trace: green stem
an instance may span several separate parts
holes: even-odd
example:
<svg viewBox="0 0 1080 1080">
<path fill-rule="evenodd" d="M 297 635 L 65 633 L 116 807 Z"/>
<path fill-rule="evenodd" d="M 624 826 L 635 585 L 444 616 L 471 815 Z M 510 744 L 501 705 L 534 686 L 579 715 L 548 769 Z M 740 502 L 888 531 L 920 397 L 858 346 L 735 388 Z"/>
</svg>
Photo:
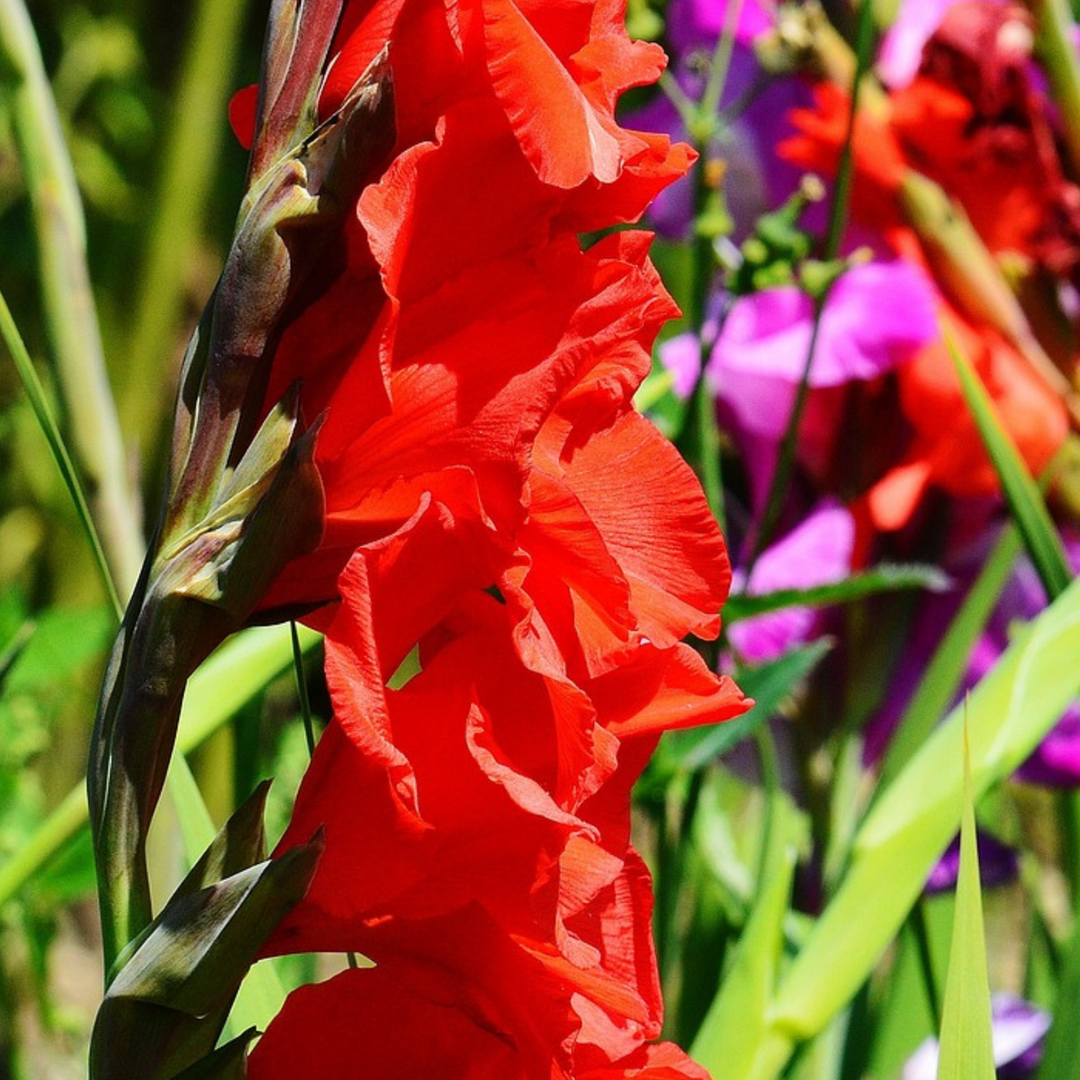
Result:
<svg viewBox="0 0 1080 1080">
<path fill-rule="evenodd" d="M 115 585 L 76 470 L 48 404 L 44 391 L 6 301 L 0 292 L 0 333 L 12 358 L 43 433 L 72 500 L 85 533 L 105 590 L 118 620 L 123 616 L 123 607 Z"/>
<path fill-rule="evenodd" d="M 1033 0 L 1032 6 L 1038 22 L 1037 46 L 1051 84 L 1052 100 L 1057 104 L 1062 133 L 1074 174 L 1080 175 L 1080 66 L 1072 38 L 1072 17 L 1066 0 Z"/>
<path fill-rule="evenodd" d="M 143 555 L 140 505 L 129 479 L 127 460 L 107 373 L 86 258 L 85 222 L 74 173 L 65 145 L 56 106 L 45 74 L 30 19 L 22 0 L 0 0 L 0 67 L 10 87 L 10 115 L 34 219 L 39 251 L 43 310 L 72 448 L 89 491 L 89 506 L 114 580 L 123 596 L 129 593 L 138 575 Z"/>
<path fill-rule="evenodd" d="M 125 376 L 126 395 L 122 405 L 129 430 L 137 432 L 141 446 L 155 447 L 167 398 L 161 391 L 182 309 L 191 258 L 202 230 L 224 135 L 227 98 L 232 84 L 236 45 L 243 27 L 248 0 L 199 0 L 194 17 L 194 28 L 174 96 L 176 107 L 163 152 L 157 188 L 148 203 L 155 208 L 137 289 Z"/>
<path fill-rule="evenodd" d="M 756 560 L 768 544 L 778 519 L 795 459 L 799 429 L 809 395 L 810 377 L 826 303 L 831 289 L 831 284 L 814 301 L 811 336 L 796 396 L 781 445 L 777 463 L 771 479 L 762 518 L 746 563 L 746 578 L 748 586 Z M 854 156 L 853 141 L 861 87 L 871 59 L 874 36 L 873 4 L 866 2 L 860 7 L 855 62 L 850 91 L 850 102 L 845 135 L 838 164 L 837 175 L 830 203 L 828 223 L 822 251 L 822 258 L 827 262 L 837 259 L 841 248 L 854 174 Z"/>
<path fill-rule="evenodd" d="M 724 15 L 723 29 L 719 36 L 710 67 L 708 79 L 700 107 L 701 113 L 713 123 L 718 112 L 725 88 L 734 49 L 737 27 L 743 0 L 728 0 Z"/>
</svg>

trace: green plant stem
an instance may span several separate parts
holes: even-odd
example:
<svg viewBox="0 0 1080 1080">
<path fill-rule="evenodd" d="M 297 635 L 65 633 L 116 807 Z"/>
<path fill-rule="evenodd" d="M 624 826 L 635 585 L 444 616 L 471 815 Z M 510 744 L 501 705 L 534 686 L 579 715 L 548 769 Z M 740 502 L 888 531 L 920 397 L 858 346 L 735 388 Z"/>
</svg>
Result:
<svg viewBox="0 0 1080 1080">
<path fill-rule="evenodd" d="M 110 389 L 86 258 L 85 222 L 74 173 L 65 146 L 58 113 L 43 67 L 30 19 L 22 0 L 0 0 L 0 69 L 10 86 L 10 115 L 35 224 L 39 255 L 43 310 L 70 442 L 88 489 L 88 504 L 118 592 L 126 597 L 137 578 L 143 555 L 140 503 L 129 479 L 129 471 L 114 400 Z"/>
<path fill-rule="evenodd" d="M 794 462 L 800 425 L 809 395 L 810 378 L 826 303 L 831 289 L 830 285 L 814 300 L 811 335 L 803 369 L 775 468 L 772 475 L 760 524 L 756 532 L 746 565 L 746 580 L 748 585 L 757 559 L 768 544 L 778 519 Z M 837 259 L 841 248 L 853 181 L 854 163 L 853 141 L 861 88 L 871 60 L 874 36 L 873 5 L 867 1 L 860 7 L 855 62 L 850 91 L 850 103 L 845 135 L 838 164 L 836 181 L 831 197 L 828 222 L 822 252 L 825 262 Z"/>
<path fill-rule="evenodd" d="M 1073 19 L 1066 0 L 1032 0 L 1032 7 L 1038 22 L 1037 47 L 1043 61 L 1051 85 L 1052 99 L 1057 106 L 1061 124 L 1061 131 L 1074 173 L 1080 174 L 1080 66 L 1072 36 Z"/>
<path fill-rule="evenodd" d="M 716 45 L 709 70 L 709 75 L 699 110 L 707 120 L 714 123 L 720 107 L 729 72 L 735 44 L 737 28 L 744 0 L 727 0 L 722 30 Z"/>
<path fill-rule="evenodd" d="M 204 224 L 206 211 L 227 126 L 225 120 L 228 95 L 232 86 L 235 53 L 248 5 L 246 0 L 199 0 L 195 10 L 192 34 L 173 98 L 176 105 L 163 151 L 158 182 L 150 203 L 154 211 L 135 299 L 125 375 L 126 394 L 121 405 L 128 430 L 137 434 L 139 445 L 151 449 L 156 445 L 166 402 L 160 388 L 169 382 L 166 373 L 184 300 L 191 258 Z"/>
<path fill-rule="evenodd" d="M 0 333 L 15 365 L 39 424 L 75 507 L 86 536 L 106 593 L 118 619 L 122 618 L 123 606 L 114 583 L 102 545 L 94 525 L 87 500 L 74 465 L 48 404 L 44 391 L 6 301 L 0 292 Z"/>
</svg>

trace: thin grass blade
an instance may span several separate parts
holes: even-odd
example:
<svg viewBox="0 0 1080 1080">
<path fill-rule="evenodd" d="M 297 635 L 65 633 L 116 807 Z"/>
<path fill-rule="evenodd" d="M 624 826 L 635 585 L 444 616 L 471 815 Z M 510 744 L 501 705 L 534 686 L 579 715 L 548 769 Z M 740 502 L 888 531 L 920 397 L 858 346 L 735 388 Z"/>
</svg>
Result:
<svg viewBox="0 0 1080 1080">
<path fill-rule="evenodd" d="M 962 391 L 998 477 L 1007 503 L 1049 599 L 1053 600 L 1065 590 L 1073 577 L 1062 544 L 1038 487 L 996 415 L 992 401 L 969 362 L 960 352 L 952 338 L 946 332 L 945 341 L 961 384 Z"/>
</svg>

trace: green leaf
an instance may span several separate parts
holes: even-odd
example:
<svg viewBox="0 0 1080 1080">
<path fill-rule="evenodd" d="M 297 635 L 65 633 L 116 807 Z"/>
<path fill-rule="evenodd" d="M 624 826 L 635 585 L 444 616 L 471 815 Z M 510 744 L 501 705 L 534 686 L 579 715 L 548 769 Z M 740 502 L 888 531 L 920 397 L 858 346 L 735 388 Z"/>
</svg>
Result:
<svg viewBox="0 0 1080 1080">
<path fill-rule="evenodd" d="M 759 1080 L 778 1076 L 797 1044 L 818 1034 L 857 992 L 887 948 L 921 892 L 927 873 L 958 829 L 963 784 L 952 765 L 962 753 L 962 711 L 957 709 L 933 732 L 871 810 L 856 836 L 848 872 L 782 982 L 773 1004 L 767 1037 L 755 1069 Z M 976 797 L 1013 772 L 1034 749 L 1080 690 L 1080 582 L 1075 584 L 1018 635 L 1005 654 L 971 694 L 968 710 L 973 788 Z"/>
<path fill-rule="evenodd" d="M 66 446 L 28 352 L 4 297 L 0 293 L 0 337 L 4 340 L 51 453 L 75 507 L 79 519 L 85 533 L 106 594 L 118 618 L 122 617 L 123 609 L 99 538 L 93 522 L 86 497 L 70 454 Z"/>
<path fill-rule="evenodd" d="M 994 1080 L 996 1074 L 993 1055 L 990 996 L 982 908 L 970 760 L 965 730 L 963 773 L 963 799 L 960 858 L 954 924 L 943 1010 L 937 1080 Z"/>
<path fill-rule="evenodd" d="M 215 870 L 234 866 L 263 845 L 262 825 L 257 816 L 266 796 L 262 789 L 237 812 L 162 911 L 118 961 L 119 972 L 110 985 L 95 1022 L 89 1054 L 92 1080 L 169 1080 L 211 1054 L 224 1025 L 238 987 L 276 923 L 306 894 L 322 848 L 321 839 L 290 850 L 277 858 L 242 869 L 220 881 L 204 885 L 205 878 Z"/>
<path fill-rule="evenodd" d="M 794 650 L 777 659 L 753 668 L 741 669 L 737 675 L 738 682 L 746 695 L 754 699 L 755 705 L 747 712 L 733 719 L 717 725 L 674 732 L 665 737 L 665 756 L 677 766 L 693 771 L 726 752 L 750 735 L 778 711 L 784 701 L 818 664 L 833 645 L 830 639 L 820 639 L 810 644 Z"/>
<path fill-rule="evenodd" d="M 1022 459 L 996 415 L 992 401 L 970 364 L 960 353 L 950 335 L 944 333 L 945 341 L 961 384 L 964 396 L 994 467 L 1010 510 L 1049 598 L 1053 600 L 1063 592 L 1073 578 L 1061 542 L 1037 485 L 1028 472 Z"/>
<path fill-rule="evenodd" d="M 718 993 L 706 1016 L 690 1050 L 691 1056 L 717 1076 L 729 1080 L 741 1080 L 751 1075 L 756 1054 L 765 1032 L 767 1014 L 783 949 L 785 920 L 795 863 L 795 852 L 782 828 L 774 828 L 771 849 L 766 856 L 762 878 L 764 883 L 730 964 L 725 970 Z"/>
<path fill-rule="evenodd" d="M 866 572 L 853 574 L 839 582 L 803 589 L 785 589 L 763 594 L 734 594 L 728 598 L 723 613 L 725 620 L 731 622 L 794 606 L 815 607 L 851 602 L 881 593 L 909 589 L 924 589 L 935 592 L 945 591 L 950 586 L 950 579 L 938 567 L 917 564 L 901 565 L 883 563 Z"/>
<path fill-rule="evenodd" d="M 1056 992 L 1057 1007 L 1053 1011 L 1053 1020 L 1045 1041 L 1044 1052 L 1036 1080 L 1080 1080 L 1080 1054 L 1076 1053 L 1080 1041 L 1080 1010 L 1074 1006 L 1080 999 L 1080 919 L 1074 925 L 1066 950 Z"/>
</svg>

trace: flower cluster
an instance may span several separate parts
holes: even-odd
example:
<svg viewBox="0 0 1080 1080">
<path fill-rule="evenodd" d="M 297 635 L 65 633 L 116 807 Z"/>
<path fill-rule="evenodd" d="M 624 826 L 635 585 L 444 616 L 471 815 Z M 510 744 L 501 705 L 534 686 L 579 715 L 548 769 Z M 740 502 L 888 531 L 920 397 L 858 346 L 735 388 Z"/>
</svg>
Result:
<svg viewBox="0 0 1080 1080">
<path fill-rule="evenodd" d="M 834 179 L 847 138 L 854 57 L 813 7 L 746 5 L 732 33 L 732 58 L 713 135 L 700 146 L 706 159 L 696 207 L 685 179 L 662 194 L 651 212 L 659 228 L 673 237 L 710 228 L 710 199 L 718 195 L 729 212 L 720 254 L 729 266 L 723 287 L 714 290 L 697 326 L 660 346 L 677 397 L 688 397 L 701 378 L 716 397 L 719 420 L 737 452 L 746 486 L 733 489 L 745 549 L 758 550 L 780 453 L 805 371 L 807 385 L 781 517 L 787 587 L 835 580 L 884 552 L 937 559 L 925 529 L 943 505 L 956 522 L 950 547 L 962 551 L 978 532 L 997 528 L 997 479 L 965 402 L 949 354 L 949 339 L 979 373 L 1001 421 L 1034 475 L 1044 470 L 1076 421 L 1076 347 L 1066 328 L 1076 301 L 1075 185 L 1068 179 L 1067 146 L 1034 53 L 1031 16 L 1016 5 L 942 1 L 902 6 L 861 85 L 853 127 L 851 199 L 842 234 L 843 273 L 815 299 L 799 269 L 825 225 L 824 201 L 808 204 L 806 172 Z M 700 99 L 723 22 L 720 13 L 699 0 L 673 0 L 667 19 L 682 110 L 660 97 L 635 117 L 685 138 L 687 105 Z M 846 521 L 825 563 L 800 524 L 821 515 Z M 741 654 L 759 660 L 778 653 L 773 643 L 751 641 L 769 622 L 752 620 L 734 634 Z M 768 557 L 744 588 L 760 592 L 767 583 Z"/>
<path fill-rule="evenodd" d="M 627 38 L 619 0 L 422 2 L 347 3 L 320 98 L 320 116 L 333 117 L 359 81 L 379 77 L 393 99 L 394 145 L 369 160 L 343 231 L 277 340 L 262 397 L 266 416 L 298 380 L 301 415 L 320 419 L 312 456 L 325 501 L 323 538 L 311 552 L 288 562 L 258 606 L 264 612 L 318 608 L 334 715 L 316 750 L 279 853 L 322 831 L 326 845 L 309 892 L 272 935 L 265 952 L 354 951 L 375 963 L 294 993 L 251 1055 L 251 1076 L 437 1075 L 441 1077 L 703 1077 L 674 1046 L 653 1044 L 663 1015 L 651 936 L 649 875 L 629 840 L 629 791 L 664 729 L 733 717 L 748 704 L 729 679 L 717 677 L 681 638 L 715 636 L 730 577 L 723 541 L 693 474 L 662 435 L 631 406 L 659 326 L 677 312 L 647 257 L 648 235 L 624 230 L 584 247 L 579 235 L 638 220 L 651 198 L 689 166 L 687 147 L 619 127 L 612 112 L 622 90 L 657 79 L 664 54 Z M 267 128 L 250 93 L 234 101 L 232 122 L 258 159 Z"/>
</svg>

